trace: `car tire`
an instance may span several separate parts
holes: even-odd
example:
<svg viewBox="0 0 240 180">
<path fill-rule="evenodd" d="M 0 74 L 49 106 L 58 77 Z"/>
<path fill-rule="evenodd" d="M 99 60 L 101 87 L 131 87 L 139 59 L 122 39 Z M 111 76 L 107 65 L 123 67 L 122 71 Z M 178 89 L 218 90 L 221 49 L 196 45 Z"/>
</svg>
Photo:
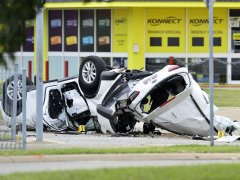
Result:
<svg viewBox="0 0 240 180">
<path fill-rule="evenodd" d="M 79 80 L 79 85 L 82 91 L 87 98 L 94 98 L 97 93 L 100 81 L 100 76 L 102 72 L 106 70 L 106 66 L 102 58 L 95 56 L 89 56 L 82 60 L 79 70 L 79 75 L 78 82 Z"/>
<path fill-rule="evenodd" d="M 153 123 L 144 123 L 143 126 L 143 132 L 144 134 L 148 134 L 154 132 L 155 131 L 155 127 Z"/>
<path fill-rule="evenodd" d="M 13 102 L 13 98 L 14 92 L 13 94 L 14 88 L 14 76 L 10 76 L 3 84 L 3 100 L 2 102 L 3 110 L 7 116 L 11 117 L 12 115 Z M 16 116 L 18 116 L 22 111 L 22 75 L 18 75 L 17 84 L 17 105 Z M 33 84 L 33 82 L 28 78 L 26 78 L 26 86 L 34 85 Z"/>
</svg>

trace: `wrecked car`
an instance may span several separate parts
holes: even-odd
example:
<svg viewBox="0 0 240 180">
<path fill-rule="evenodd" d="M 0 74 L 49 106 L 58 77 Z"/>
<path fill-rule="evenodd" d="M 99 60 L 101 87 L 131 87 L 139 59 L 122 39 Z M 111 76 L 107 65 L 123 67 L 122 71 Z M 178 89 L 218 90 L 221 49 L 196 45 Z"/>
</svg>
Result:
<svg viewBox="0 0 240 180">
<path fill-rule="evenodd" d="M 200 87 L 189 73 L 185 67 L 180 67 L 176 65 L 168 65 L 156 73 L 136 70 L 118 69 L 114 69 L 106 66 L 100 57 L 90 56 L 84 59 L 81 63 L 78 76 L 71 77 L 60 80 L 47 81 L 43 83 L 43 90 L 44 94 L 43 101 L 43 124 L 45 129 L 59 131 L 68 130 L 66 129 L 78 130 L 80 125 L 86 126 L 86 130 L 98 130 L 104 133 L 126 133 L 133 130 L 137 122 L 144 122 L 143 131 L 146 132 L 154 131 L 155 127 L 162 128 L 174 133 L 193 136 L 209 136 L 210 127 L 209 116 L 209 101 L 208 96 Z M 30 130 L 35 128 L 36 112 L 36 91 L 33 83 L 27 80 L 27 122 L 27 126 Z M 5 120 L 10 125 L 11 110 L 13 98 L 13 77 L 11 77 L 3 83 L 3 90 L 2 113 Z M 214 116 L 214 130 L 215 134 L 219 131 L 224 131 L 229 134 L 236 130 L 240 130 L 239 122 L 235 122 L 227 118 L 219 116 Z M 17 117 L 17 126 L 21 126 L 22 111 L 21 106 L 21 75 L 18 76 Z"/>
</svg>

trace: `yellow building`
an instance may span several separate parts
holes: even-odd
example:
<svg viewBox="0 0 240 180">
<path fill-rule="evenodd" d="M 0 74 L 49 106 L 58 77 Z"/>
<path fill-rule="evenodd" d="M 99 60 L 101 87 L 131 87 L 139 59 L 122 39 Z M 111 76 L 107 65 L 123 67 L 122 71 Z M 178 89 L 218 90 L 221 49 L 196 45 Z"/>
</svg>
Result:
<svg viewBox="0 0 240 180">
<path fill-rule="evenodd" d="M 169 57 L 174 57 L 174 63 L 187 67 L 198 82 L 208 82 L 208 61 L 209 53 L 208 10 L 204 2 L 199 0 L 191 1 L 186 0 L 164 1 L 124 1 L 120 0 L 116 1 L 91 2 L 87 3 L 75 0 L 46 0 L 44 7 L 44 20 L 43 35 L 44 79 L 55 79 L 78 74 L 78 69 L 82 58 L 91 55 L 101 56 L 107 64 L 116 67 L 126 67 L 130 69 L 141 69 L 151 71 L 159 69 L 169 63 Z M 230 84 L 240 83 L 240 7 L 240 0 L 228 0 L 230 1 L 217 0 L 214 5 L 214 75 L 216 83 L 226 82 Z M 34 52 L 24 51 L 23 47 L 18 57 L 22 60 L 22 66 L 28 66 L 28 69 L 33 67 L 32 74 L 36 71 L 36 59 L 34 60 Z M 27 36 L 29 42 L 31 38 Z"/>
</svg>

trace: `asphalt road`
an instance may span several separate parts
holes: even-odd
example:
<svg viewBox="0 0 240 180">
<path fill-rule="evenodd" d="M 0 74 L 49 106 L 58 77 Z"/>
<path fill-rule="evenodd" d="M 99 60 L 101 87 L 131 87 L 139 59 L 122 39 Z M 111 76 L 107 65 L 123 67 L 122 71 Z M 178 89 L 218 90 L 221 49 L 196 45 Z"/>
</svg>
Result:
<svg viewBox="0 0 240 180">
<path fill-rule="evenodd" d="M 27 140 L 28 142 L 27 149 L 48 148 L 62 148 L 75 147 L 98 148 L 125 147 L 134 147 L 157 146 L 184 145 L 195 144 L 206 145 L 210 145 L 209 139 L 205 138 L 206 139 L 198 140 L 192 139 L 192 137 L 179 135 L 174 134 L 167 131 L 161 130 L 160 129 L 161 135 L 157 134 L 145 135 L 141 133 L 142 129 L 142 123 L 137 123 L 135 128 L 135 132 L 130 134 L 122 134 L 115 136 L 108 134 L 100 134 L 93 132 L 89 132 L 86 134 L 80 134 L 76 132 L 63 133 L 45 132 L 43 137 L 44 141 L 43 143 L 36 143 L 35 132 L 27 132 L 28 136 Z M 231 108 L 219 108 L 216 114 L 240 121 L 240 108 L 231 107 Z M 237 140 L 229 145 L 240 145 L 240 140 Z M 216 145 L 230 144 L 228 142 L 215 142 Z"/>
<path fill-rule="evenodd" d="M 36 143 L 36 137 L 28 137 L 27 149 L 53 148 L 70 148 L 74 147 L 87 148 L 107 148 L 130 147 L 137 147 L 160 146 L 184 145 L 196 144 L 199 145 L 209 145 L 210 143 L 208 138 L 204 139 L 196 140 L 191 137 L 173 134 L 168 132 L 166 132 L 161 135 L 127 135 L 122 136 L 114 137 L 110 135 L 96 134 L 62 134 L 48 133 L 44 133 L 44 142 L 40 143 Z M 225 145 L 225 144 L 229 145 L 228 142 L 215 142 L 215 145 Z M 240 145 L 240 141 L 238 139 L 237 141 L 230 143 L 232 145 Z"/>
<path fill-rule="evenodd" d="M 215 163 L 240 163 L 240 154 L 201 154 L 191 153 L 169 154 L 166 153 L 162 154 L 132 154 L 82 155 L 54 155 L 48 156 L 44 155 L 34 156 L 26 156 L 0 157 L 0 174 L 7 174 L 17 172 L 27 172 L 44 171 L 78 169 L 112 168 L 123 167 L 161 166 L 186 165 L 191 165 Z M 161 130 L 162 134 L 157 134 L 145 135 L 139 132 L 142 126 L 139 124 L 135 132 L 130 134 L 121 134 L 117 136 L 108 134 L 100 134 L 93 132 L 89 132 L 86 134 L 81 134 L 74 132 L 64 133 L 44 132 L 44 141 L 40 143 L 36 143 L 35 132 L 27 132 L 27 149 L 52 148 L 67 148 L 74 147 L 97 148 L 139 147 L 156 146 L 186 145 L 193 144 L 209 145 L 209 139 L 196 140 L 191 137 L 178 135 Z M 219 114 L 236 120 L 240 120 L 240 108 L 230 108 L 226 109 L 220 109 Z M 224 144 L 231 145 L 240 145 L 240 141 L 236 141 L 232 143 L 222 142 L 215 142 L 215 145 L 220 145 Z"/>
<path fill-rule="evenodd" d="M 210 164 L 221 163 L 239 163 L 240 161 L 230 160 L 203 160 L 205 161 L 197 160 L 159 160 L 155 161 L 103 161 L 84 161 L 62 162 L 52 162 L 24 163 L 8 163 L 0 164 L 0 174 L 7 174 L 21 172 L 19 173 L 34 172 L 51 171 L 70 170 L 87 169 L 108 168 L 132 167 L 139 167 L 160 166 L 168 166 L 185 165 L 183 166 L 190 165 Z"/>
</svg>

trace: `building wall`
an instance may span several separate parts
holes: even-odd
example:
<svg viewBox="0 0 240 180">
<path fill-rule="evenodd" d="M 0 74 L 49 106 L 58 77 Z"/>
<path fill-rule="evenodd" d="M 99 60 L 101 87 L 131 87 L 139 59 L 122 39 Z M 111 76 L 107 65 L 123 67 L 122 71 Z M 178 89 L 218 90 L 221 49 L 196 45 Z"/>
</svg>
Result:
<svg viewBox="0 0 240 180">
<path fill-rule="evenodd" d="M 127 67 L 131 69 L 157 70 L 169 63 L 169 57 L 174 57 L 176 63 L 182 66 L 186 66 L 196 79 L 200 82 L 208 82 L 208 52 L 209 48 L 208 37 L 208 13 L 207 8 L 201 5 L 185 7 L 184 6 L 174 7 L 161 7 L 156 3 L 156 7 L 148 5 L 139 7 L 136 5 L 122 7 L 111 6 L 103 8 L 92 7 L 88 9 L 78 4 L 65 3 L 65 9 L 62 4 L 52 3 L 46 4 L 44 16 L 45 20 L 44 41 L 44 79 L 47 79 L 47 61 L 49 66 L 49 79 L 57 78 L 61 78 L 65 76 L 65 66 L 67 61 L 69 75 L 74 74 L 78 74 L 78 67 L 83 57 L 90 55 L 102 56 L 107 64 L 117 67 Z M 214 9 L 214 41 L 215 73 L 215 82 L 240 83 L 240 75 L 237 70 L 239 63 L 238 55 L 232 47 L 232 41 L 238 41 L 238 28 L 233 34 L 231 26 L 232 20 L 229 11 L 233 8 L 217 4 L 220 6 Z M 58 16 L 53 15 L 56 11 Z"/>
</svg>

